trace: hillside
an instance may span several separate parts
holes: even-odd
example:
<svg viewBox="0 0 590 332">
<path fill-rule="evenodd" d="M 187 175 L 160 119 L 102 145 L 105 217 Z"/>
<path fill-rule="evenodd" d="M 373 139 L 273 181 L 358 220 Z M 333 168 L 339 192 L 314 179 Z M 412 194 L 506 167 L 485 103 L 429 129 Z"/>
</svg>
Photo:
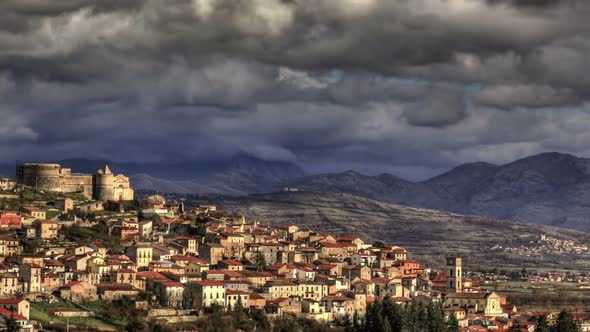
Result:
<svg viewBox="0 0 590 332">
<path fill-rule="evenodd" d="M 494 218 L 515 220 L 537 224 L 557 226 L 585 231 L 590 231 L 590 159 L 576 157 L 568 154 L 552 153 L 543 153 L 500 166 L 484 163 L 477 163 L 461 165 L 443 174 L 422 182 L 410 182 L 390 175 L 366 176 L 357 173 L 349 172 L 338 174 L 310 176 L 288 183 L 289 187 L 296 187 L 306 191 L 325 192 L 342 192 L 383 201 L 419 207 L 445 210 L 457 213 L 482 215 Z"/>
<path fill-rule="evenodd" d="M 289 193 L 261 194 L 238 197 L 210 196 L 182 196 L 188 199 L 186 204 L 215 203 L 226 211 L 239 213 L 274 225 L 295 224 L 301 227 L 340 235 L 349 234 L 361 236 L 368 241 L 380 241 L 398 244 L 407 248 L 413 257 L 434 265 L 440 264 L 432 257 L 442 257 L 449 250 L 465 253 L 468 265 L 480 267 L 485 266 L 492 266 L 561 269 L 567 268 L 586 269 L 590 266 L 590 256 L 564 256 L 526 257 L 503 253 L 489 252 L 494 245 L 513 245 L 538 236 L 543 232 L 551 236 L 562 239 L 571 239 L 581 243 L 587 243 L 590 239 L 590 234 L 551 227 L 516 223 L 473 216 L 466 216 L 440 211 L 414 208 L 372 200 L 347 194 L 325 194 L 305 192 Z"/>
</svg>

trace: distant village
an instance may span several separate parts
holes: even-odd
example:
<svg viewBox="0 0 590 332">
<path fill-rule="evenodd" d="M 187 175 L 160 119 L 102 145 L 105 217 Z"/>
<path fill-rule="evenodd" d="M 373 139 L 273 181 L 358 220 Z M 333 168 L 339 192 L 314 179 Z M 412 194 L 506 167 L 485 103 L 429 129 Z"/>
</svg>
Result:
<svg viewBox="0 0 590 332">
<path fill-rule="evenodd" d="M 517 246 L 506 246 L 496 245 L 491 248 L 492 251 L 504 252 L 522 256 L 529 256 L 527 257 L 536 256 L 541 257 L 545 255 L 560 255 L 564 256 L 588 254 L 590 253 L 588 247 L 584 245 L 578 244 L 571 240 L 562 240 L 550 237 L 545 234 L 541 234 L 537 239 L 532 239 Z"/>
<path fill-rule="evenodd" d="M 536 331 L 536 313 L 522 312 L 501 294 L 483 287 L 490 281 L 509 277 L 493 273 L 465 274 L 462 261 L 470 259 L 452 251 L 440 259 L 442 268 L 434 269 L 411 259 L 411 253 L 394 244 L 367 243 L 356 234 L 325 234 L 293 225 L 274 227 L 266 220 L 247 220 L 244 216 L 231 214 L 213 205 L 187 207 L 180 201 L 169 201 L 158 194 L 137 199 L 127 176 L 120 174 L 116 175 L 106 166 L 93 174 L 79 174 L 55 164 L 26 163 L 17 165 L 16 179 L 0 178 L 0 316 L 17 324 L 20 331 L 37 331 L 70 319 L 96 319 L 98 303 L 129 300 L 144 320 L 166 324 L 190 323 L 211 312 L 230 311 L 237 307 L 276 318 L 288 314 L 328 323 L 343 317 L 362 317 L 370 304 L 388 299 L 403 307 L 415 303 L 439 303 L 447 318 L 456 319 L 461 331 Z M 518 248 L 495 247 L 491 249 L 527 255 L 550 252 L 588 252 L 587 247 L 541 235 L 540 240 Z M 533 283 L 554 280 L 555 275 L 530 274 L 521 276 Z M 580 314 L 575 316 L 582 328 L 590 329 L 590 315 Z M 550 325 L 555 323 L 558 312 L 543 312 Z M 588 277 L 580 276 L 580 281 L 588 281 Z M 561 280 L 573 276 L 563 274 Z"/>
</svg>

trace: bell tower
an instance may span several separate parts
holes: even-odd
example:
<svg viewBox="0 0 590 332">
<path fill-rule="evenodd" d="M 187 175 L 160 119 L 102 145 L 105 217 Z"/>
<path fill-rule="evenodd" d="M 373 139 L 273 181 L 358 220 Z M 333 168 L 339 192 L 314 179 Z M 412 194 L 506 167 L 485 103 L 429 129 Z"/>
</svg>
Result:
<svg viewBox="0 0 590 332">
<path fill-rule="evenodd" d="M 447 265 L 448 276 L 447 281 L 447 293 L 461 293 L 463 289 L 462 280 L 462 258 L 455 254 L 449 254 L 446 259 Z"/>
</svg>

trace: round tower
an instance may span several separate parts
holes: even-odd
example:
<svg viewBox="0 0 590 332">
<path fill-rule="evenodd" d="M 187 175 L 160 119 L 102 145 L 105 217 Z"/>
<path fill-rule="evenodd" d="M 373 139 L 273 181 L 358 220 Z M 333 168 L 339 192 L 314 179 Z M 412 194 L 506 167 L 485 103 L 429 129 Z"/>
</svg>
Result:
<svg viewBox="0 0 590 332">
<path fill-rule="evenodd" d="M 105 201 L 112 200 L 114 196 L 114 192 L 113 187 L 114 177 L 107 164 L 104 170 L 100 169 L 94 176 L 93 182 L 94 194 L 94 198 L 101 201 Z"/>
<path fill-rule="evenodd" d="M 56 191 L 61 191 L 60 180 L 60 165 L 56 164 L 30 163 L 17 164 L 17 180 L 19 184 L 27 186 L 37 190 Z"/>
</svg>

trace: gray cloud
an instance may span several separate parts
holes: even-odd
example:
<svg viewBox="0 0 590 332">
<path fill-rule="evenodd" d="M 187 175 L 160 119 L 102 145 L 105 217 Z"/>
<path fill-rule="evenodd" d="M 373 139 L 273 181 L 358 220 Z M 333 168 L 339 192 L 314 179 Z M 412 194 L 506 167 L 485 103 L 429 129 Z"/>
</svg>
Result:
<svg viewBox="0 0 590 332">
<path fill-rule="evenodd" d="M 462 91 L 458 89 L 440 86 L 437 86 L 432 88 L 422 101 L 410 106 L 404 113 L 407 119 L 409 124 L 416 126 L 430 126 L 434 127 L 441 126 L 446 126 L 458 123 L 467 117 L 466 104 L 464 95 Z"/>
<path fill-rule="evenodd" d="M 88 156 L 122 160 L 152 160 L 225 158 L 242 149 L 267 159 L 299 161 L 311 168 L 335 169 L 345 165 L 376 172 L 380 169 L 423 175 L 463 161 L 485 160 L 498 163 L 530 153 L 554 149 L 586 155 L 590 138 L 578 124 L 588 120 L 589 78 L 583 74 L 590 58 L 590 27 L 586 24 L 590 3 L 583 1 L 476 0 L 428 0 L 406 1 L 374 0 L 172 0 L 168 1 L 146 0 L 68 0 L 60 1 L 8 0 L 0 2 L 0 154 L 9 159 Z"/>
<path fill-rule="evenodd" d="M 577 104 L 582 101 L 572 89 L 558 89 L 543 85 L 496 85 L 487 87 L 479 91 L 474 97 L 474 101 L 482 105 L 508 110 L 520 107 L 529 108 L 552 107 L 568 106 Z"/>
</svg>

